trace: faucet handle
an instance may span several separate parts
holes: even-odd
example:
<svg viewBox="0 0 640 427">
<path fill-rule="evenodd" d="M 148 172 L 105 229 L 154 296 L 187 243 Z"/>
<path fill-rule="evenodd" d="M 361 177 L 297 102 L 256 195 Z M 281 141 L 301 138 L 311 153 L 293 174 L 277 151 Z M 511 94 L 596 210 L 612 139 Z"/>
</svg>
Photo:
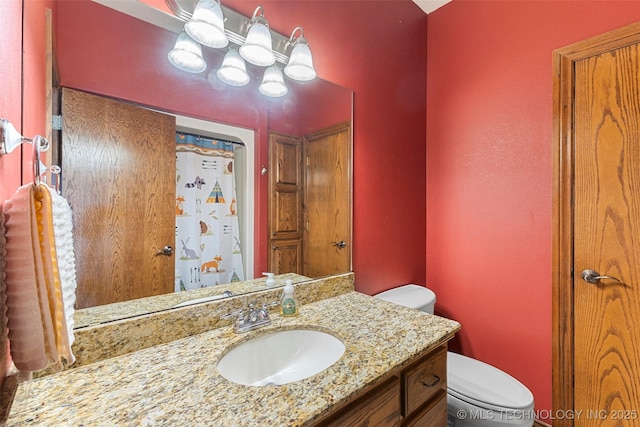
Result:
<svg viewBox="0 0 640 427">
<path fill-rule="evenodd" d="M 267 303 L 263 303 L 262 305 L 262 309 L 267 309 L 269 307 L 274 307 L 280 304 L 280 302 L 278 301 L 272 301 L 274 302 Z"/>
<path fill-rule="evenodd" d="M 243 318 L 244 314 L 244 310 L 240 309 L 239 309 L 237 310 L 236 310 L 220 316 L 220 318 L 226 320 L 234 317 L 239 320 Z"/>
<path fill-rule="evenodd" d="M 274 302 L 267 303 L 263 303 L 261 308 L 259 311 L 259 315 L 264 319 L 268 319 L 269 317 L 269 312 L 268 308 L 276 306 L 280 304 L 280 302 L 276 301 L 272 301 Z"/>
<path fill-rule="evenodd" d="M 256 302 L 257 301 L 254 301 L 248 304 L 248 306 L 249 311 L 248 312 L 248 318 L 249 322 L 253 323 L 257 321 L 259 316 L 259 310 L 255 308 Z"/>
</svg>

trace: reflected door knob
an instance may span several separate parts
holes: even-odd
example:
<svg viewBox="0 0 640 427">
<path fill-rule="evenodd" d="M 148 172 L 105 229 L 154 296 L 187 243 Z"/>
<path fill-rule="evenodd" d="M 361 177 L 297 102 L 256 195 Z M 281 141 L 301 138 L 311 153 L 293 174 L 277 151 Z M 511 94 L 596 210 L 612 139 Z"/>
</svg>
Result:
<svg viewBox="0 0 640 427">
<path fill-rule="evenodd" d="M 336 241 L 330 243 L 333 244 L 331 245 L 338 247 L 340 249 L 341 249 L 345 248 L 347 244 L 346 243 L 345 241 L 335 242 Z"/>
<path fill-rule="evenodd" d="M 611 276 L 601 275 L 595 270 L 586 269 L 582 271 L 581 276 L 584 281 L 591 284 L 598 284 L 601 279 L 609 279 L 619 283 L 622 283 L 620 279 Z"/>
<path fill-rule="evenodd" d="M 156 256 L 159 255 L 171 256 L 173 252 L 173 248 L 170 246 L 168 245 L 163 248 L 159 250 L 155 253 Z"/>
</svg>

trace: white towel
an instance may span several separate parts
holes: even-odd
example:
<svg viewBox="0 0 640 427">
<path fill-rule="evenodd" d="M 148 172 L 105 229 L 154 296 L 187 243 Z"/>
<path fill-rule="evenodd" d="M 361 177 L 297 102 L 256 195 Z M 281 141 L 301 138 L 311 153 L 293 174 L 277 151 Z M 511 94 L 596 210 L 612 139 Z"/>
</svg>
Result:
<svg viewBox="0 0 640 427">
<path fill-rule="evenodd" d="M 51 194 L 53 210 L 53 220 L 55 243 L 58 261 L 58 267 L 60 278 L 66 318 L 66 323 L 68 331 L 69 347 L 74 343 L 74 335 L 73 331 L 74 323 L 73 319 L 76 296 L 76 290 L 77 284 L 76 279 L 75 258 L 73 242 L 72 223 L 72 212 L 67 200 L 51 188 L 47 187 Z M 71 360 L 67 362 L 72 363 L 76 360 L 71 352 Z"/>
<path fill-rule="evenodd" d="M 55 350 L 54 354 L 56 362 L 51 367 L 56 371 L 61 371 L 63 366 L 60 360 L 60 355 L 67 360 L 72 360 L 71 350 L 68 340 L 68 332 L 61 284 L 59 275 L 57 250 L 56 250 L 53 219 L 53 211 L 51 194 L 46 184 L 41 184 L 33 188 L 33 198 L 37 232 L 37 247 L 34 241 L 34 250 L 38 251 L 41 258 L 43 285 L 49 304 L 49 313 L 53 328 Z"/>
</svg>

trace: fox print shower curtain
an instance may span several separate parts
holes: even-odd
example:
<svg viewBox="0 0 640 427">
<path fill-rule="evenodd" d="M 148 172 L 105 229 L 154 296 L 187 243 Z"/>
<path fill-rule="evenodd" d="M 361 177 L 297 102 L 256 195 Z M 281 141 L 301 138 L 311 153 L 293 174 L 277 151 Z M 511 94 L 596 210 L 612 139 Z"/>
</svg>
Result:
<svg viewBox="0 0 640 427">
<path fill-rule="evenodd" d="M 244 280 L 242 255 L 239 236 L 235 181 L 233 170 L 234 166 L 234 143 L 183 133 L 177 133 L 176 138 L 176 247 L 176 291 L 187 290 Z"/>
</svg>

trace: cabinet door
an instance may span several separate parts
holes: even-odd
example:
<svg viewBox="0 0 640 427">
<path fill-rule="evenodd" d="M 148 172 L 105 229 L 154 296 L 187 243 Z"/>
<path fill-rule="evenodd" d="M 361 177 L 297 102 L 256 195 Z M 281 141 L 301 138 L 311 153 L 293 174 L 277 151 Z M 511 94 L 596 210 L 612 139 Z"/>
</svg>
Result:
<svg viewBox="0 0 640 427">
<path fill-rule="evenodd" d="M 293 239 L 295 240 L 273 240 L 270 253 L 271 255 L 270 270 L 276 274 L 291 272 L 299 272 L 302 268 L 302 241 Z"/>
<path fill-rule="evenodd" d="M 293 272 L 301 274 L 303 266 L 302 261 L 302 240 L 303 236 L 302 223 L 302 202 L 303 198 L 302 171 L 302 143 L 300 139 L 271 132 L 269 139 L 270 172 L 269 189 L 269 215 L 268 228 L 270 243 L 268 262 L 270 271 L 277 274 Z"/>
<path fill-rule="evenodd" d="M 289 136 L 272 133 L 270 137 L 270 186 L 269 227 L 272 239 L 285 239 L 302 238 L 302 151 L 301 140 Z"/>
<path fill-rule="evenodd" d="M 322 426 L 346 427 L 351 426 L 387 427 L 400 425 L 400 411 L 399 378 L 395 376 L 384 383 L 353 402 L 333 416 L 317 425 Z"/>
<path fill-rule="evenodd" d="M 445 390 L 440 390 L 434 399 L 426 406 L 421 410 L 414 414 L 403 423 L 403 427 L 441 427 L 447 425 L 447 396 Z"/>
</svg>

